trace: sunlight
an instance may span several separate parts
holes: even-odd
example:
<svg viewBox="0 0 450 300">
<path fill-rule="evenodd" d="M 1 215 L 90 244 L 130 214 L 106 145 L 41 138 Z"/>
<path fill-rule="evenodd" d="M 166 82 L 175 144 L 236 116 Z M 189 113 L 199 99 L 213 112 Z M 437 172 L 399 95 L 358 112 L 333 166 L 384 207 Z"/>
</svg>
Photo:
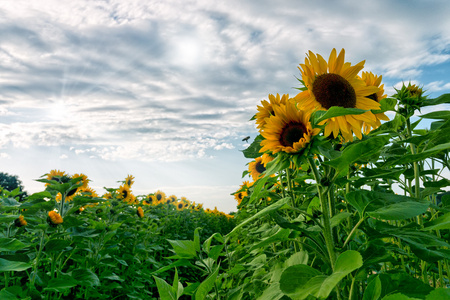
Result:
<svg viewBox="0 0 450 300">
<path fill-rule="evenodd" d="M 49 105 L 48 110 L 48 117 L 53 120 L 57 120 L 59 121 L 63 120 L 67 118 L 68 110 L 68 108 L 64 101 L 60 100 Z"/>
<path fill-rule="evenodd" d="M 173 43 L 173 47 L 172 58 L 176 63 L 184 67 L 191 67 L 197 65 L 201 62 L 201 46 L 199 42 L 196 38 L 188 37 L 182 37 L 176 39 Z"/>
</svg>

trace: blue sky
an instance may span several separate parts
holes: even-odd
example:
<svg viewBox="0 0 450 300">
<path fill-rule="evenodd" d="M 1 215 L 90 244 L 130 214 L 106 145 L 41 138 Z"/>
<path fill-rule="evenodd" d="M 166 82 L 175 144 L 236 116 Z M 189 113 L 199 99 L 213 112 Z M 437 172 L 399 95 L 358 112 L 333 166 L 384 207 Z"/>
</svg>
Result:
<svg viewBox="0 0 450 300">
<path fill-rule="evenodd" d="M 190 1 L 183 0 L 151 1 L 128 0 L 124 1 L 50 0 L 46 1 L 2 0 L 0 6 L 0 170 L 20 177 L 29 193 L 43 190 L 44 186 L 34 180 L 53 169 L 59 169 L 71 173 L 85 173 L 91 180 L 91 185 L 101 195 L 104 187 L 114 187 L 130 173 L 137 178 L 132 190 L 136 195 L 162 191 L 228 212 L 236 209 L 236 202 L 231 194 L 243 183 L 241 176 L 248 162 L 239 151 L 248 146 L 241 138 L 257 136 L 256 126 L 248 120 L 256 113 L 256 106 L 270 94 L 295 94 L 299 72 L 296 66 L 303 61 L 308 50 L 328 56 L 332 48 L 346 48 L 346 60 L 355 64 L 365 59 L 365 70 L 382 75 L 387 95 L 392 94 L 402 81 L 418 83 L 433 97 L 450 91 L 450 6 L 447 1 Z"/>
</svg>

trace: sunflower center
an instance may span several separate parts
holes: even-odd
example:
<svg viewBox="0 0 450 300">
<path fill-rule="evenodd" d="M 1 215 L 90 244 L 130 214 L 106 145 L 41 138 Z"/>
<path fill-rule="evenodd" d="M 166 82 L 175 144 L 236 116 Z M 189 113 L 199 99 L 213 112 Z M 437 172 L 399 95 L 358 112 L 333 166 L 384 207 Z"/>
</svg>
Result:
<svg viewBox="0 0 450 300">
<path fill-rule="evenodd" d="M 281 144 L 282 145 L 286 147 L 293 147 L 293 144 L 300 141 L 300 140 L 305 135 L 303 134 L 307 132 L 305 125 L 301 123 L 295 122 L 289 122 L 282 130 L 281 134 L 280 135 L 280 140 L 279 140 Z"/>
<path fill-rule="evenodd" d="M 125 190 L 122 191 L 122 196 L 124 199 L 127 198 L 128 194 L 129 193 Z"/>
<path fill-rule="evenodd" d="M 162 199 L 162 195 L 158 194 L 157 193 L 156 197 L 158 201 Z"/>
<path fill-rule="evenodd" d="M 330 73 L 326 73 L 316 77 L 313 83 L 312 91 L 317 101 L 326 109 L 328 109 L 333 106 L 338 106 L 346 108 L 352 108 L 356 107 L 356 94 L 354 89 L 350 83 L 346 79 L 341 76 L 337 74 Z"/>
<path fill-rule="evenodd" d="M 378 102 L 378 97 L 376 93 L 374 93 L 368 96 L 366 96 L 366 97 L 375 101 Z"/>
<path fill-rule="evenodd" d="M 263 173 L 266 169 L 264 166 L 264 164 L 260 162 L 257 162 L 255 166 L 256 171 L 259 173 Z"/>
</svg>

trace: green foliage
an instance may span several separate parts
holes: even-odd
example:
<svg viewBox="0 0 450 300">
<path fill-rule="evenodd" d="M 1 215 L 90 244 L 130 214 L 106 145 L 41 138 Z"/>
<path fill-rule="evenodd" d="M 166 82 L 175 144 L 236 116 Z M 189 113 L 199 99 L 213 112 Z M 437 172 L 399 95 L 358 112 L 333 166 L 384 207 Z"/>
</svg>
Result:
<svg viewBox="0 0 450 300">
<path fill-rule="evenodd" d="M 48 183 L 46 190 L 29 196 L 21 202 L 13 198 L 9 192 L 3 192 L 0 198 L 0 287 L 0 295 L 2 299 L 154 299 L 160 297 L 167 299 L 179 299 L 184 293 L 194 294 L 196 285 L 192 284 L 183 288 L 181 281 L 195 282 L 199 278 L 204 276 L 204 270 L 189 270 L 193 265 L 187 262 L 187 258 L 197 257 L 203 243 L 208 259 L 218 259 L 223 248 L 216 244 L 217 240 L 223 241 L 222 235 L 228 234 L 234 226 L 233 218 L 217 211 L 189 208 L 179 211 L 171 204 L 142 205 L 138 200 L 131 204 L 118 199 L 115 193 L 109 199 L 92 195 L 83 195 L 72 192 L 74 196 L 70 200 L 62 202 L 59 197 L 81 187 L 79 180 L 67 178 L 63 182 L 45 179 L 39 180 Z M 58 211 L 64 221 L 56 226 L 48 216 L 48 211 Z M 213 278 L 205 282 L 199 289 L 198 295 L 208 293 Z M 166 279 L 174 276 L 174 283 L 168 290 L 164 284 Z M 180 277 L 172 271 L 176 265 L 181 271 Z M 136 213 L 139 206 L 144 214 L 142 218 Z M 194 241 L 183 240 L 194 235 Z M 27 223 L 20 223 L 19 217 L 23 219 Z"/>
</svg>

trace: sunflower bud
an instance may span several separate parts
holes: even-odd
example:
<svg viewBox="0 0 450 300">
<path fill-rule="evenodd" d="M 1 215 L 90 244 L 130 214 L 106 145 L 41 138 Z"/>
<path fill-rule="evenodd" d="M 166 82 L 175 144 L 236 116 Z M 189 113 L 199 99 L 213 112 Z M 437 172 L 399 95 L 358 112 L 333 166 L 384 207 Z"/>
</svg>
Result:
<svg viewBox="0 0 450 300">
<path fill-rule="evenodd" d="M 144 212 L 142 208 L 140 207 L 138 207 L 137 212 L 136 212 L 139 217 L 139 218 L 143 218 L 144 216 Z"/>
<path fill-rule="evenodd" d="M 50 225 L 55 227 L 59 224 L 63 223 L 63 219 L 58 213 L 54 211 L 50 211 L 49 213 L 48 211 L 48 218 L 47 220 Z"/>
<path fill-rule="evenodd" d="M 28 225 L 27 224 L 26 220 L 24 220 L 24 218 L 21 214 L 18 219 L 16 219 L 14 223 L 16 227 L 20 227 Z"/>
<path fill-rule="evenodd" d="M 424 92 L 421 88 L 414 84 L 409 83 L 407 87 L 404 83 L 400 90 L 395 90 L 398 92 L 392 96 L 398 100 L 401 107 L 402 105 L 404 109 L 400 108 L 399 112 L 406 117 L 409 117 L 413 115 L 415 110 L 420 110 L 424 103 L 424 100 L 426 100 L 426 96 L 423 96 Z"/>
</svg>

